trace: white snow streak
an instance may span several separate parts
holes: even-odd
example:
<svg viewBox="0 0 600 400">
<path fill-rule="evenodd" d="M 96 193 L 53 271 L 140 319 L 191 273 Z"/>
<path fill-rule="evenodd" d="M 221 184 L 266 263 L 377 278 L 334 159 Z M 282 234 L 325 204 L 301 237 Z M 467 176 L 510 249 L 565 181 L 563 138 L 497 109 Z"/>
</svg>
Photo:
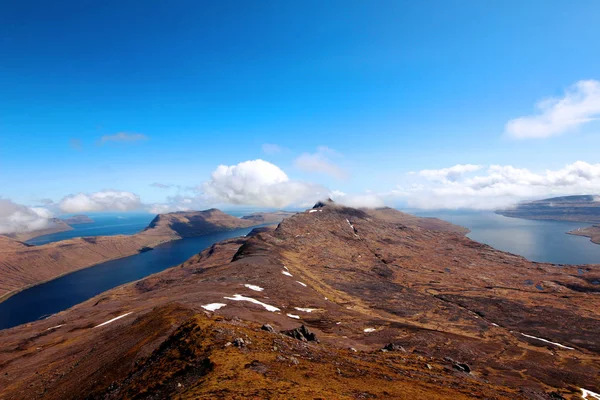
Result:
<svg viewBox="0 0 600 400">
<path fill-rule="evenodd" d="M 288 312 L 287 316 L 294 319 L 300 319 L 300 316 L 292 314 L 289 314 Z"/>
<path fill-rule="evenodd" d="M 600 400 L 600 394 L 581 388 L 580 389 L 582 393 L 582 398 L 584 399 L 588 399 L 588 395 L 592 398 Z"/>
<path fill-rule="evenodd" d="M 365 328 L 363 331 L 366 333 L 374 332 L 377 329 L 373 328 Z"/>
<path fill-rule="evenodd" d="M 574 350 L 574 348 L 570 347 L 554 342 L 544 339 L 530 335 L 525 334 L 523 333 L 519 333 L 522 335 L 526 337 L 538 340 L 555 345 L 559 347 L 571 350 Z"/>
<path fill-rule="evenodd" d="M 133 313 L 131 312 L 127 312 L 129 313 L 124 314 L 107 321 L 96 326 L 93 328 L 97 328 L 111 323 L 115 321 L 125 317 Z"/>
<path fill-rule="evenodd" d="M 313 213 L 319 211 L 315 209 L 311 209 L 310 211 L 309 209 L 309 213 Z"/>
<path fill-rule="evenodd" d="M 293 275 L 287 271 L 282 271 L 282 275 L 283 274 L 287 276 L 292 277 Z"/>
<path fill-rule="evenodd" d="M 307 308 L 294 307 L 295 310 L 301 311 L 309 313 L 311 313 L 311 312 L 316 310 L 317 309 Z"/>
<path fill-rule="evenodd" d="M 59 324 L 61 325 L 57 325 L 52 327 L 47 328 L 47 330 L 51 330 L 59 328 L 65 325 L 66 324 Z"/>
<path fill-rule="evenodd" d="M 226 299 L 236 301 L 246 301 L 263 306 L 266 309 L 271 312 L 280 311 L 280 309 L 276 307 L 264 303 L 252 298 L 243 296 L 238 294 L 234 294 L 234 297 L 223 297 Z"/>
<path fill-rule="evenodd" d="M 202 305 L 201 307 L 209 311 L 215 311 L 227 305 L 223 303 L 210 303 L 212 304 Z"/>
<path fill-rule="evenodd" d="M 246 284 L 244 286 L 254 291 L 258 291 L 259 292 L 264 290 L 264 289 L 256 285 Z"/>
<path fill-rule="evenodd" d="M 299 281 L 296 281 L 296 282 L 305 287 L 306 287 L 308 286 L 304 283 Z"/>
</svg>

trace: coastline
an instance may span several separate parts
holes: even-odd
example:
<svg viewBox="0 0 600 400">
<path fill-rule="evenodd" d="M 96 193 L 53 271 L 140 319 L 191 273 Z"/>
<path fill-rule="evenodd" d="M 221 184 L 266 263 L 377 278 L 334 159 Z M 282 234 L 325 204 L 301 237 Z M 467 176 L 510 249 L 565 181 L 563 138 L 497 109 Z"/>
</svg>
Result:
<svg viewBox="0 0 600 400">
<path fill-rule="evenodd" d="M 145 246 L 145 250 L 144 251 L 144 246 L 135 252 L 128 254 L 112 257 L 103 260 L 89 265 L 85 265 L 72 270 L 61 273 L 51 278 L 24 286 L 6 293 L 0 296 L 0 304 L 7 300 L 11 297 L 21 292 L 36 286 L 49 282 L 78 271 L 96 266 L 101 264 L 119 259 L 125 258 L 139 254 L 145 251 L 149 248 L 149 249 L 153 249 L 158 246 L 167 243 L 178 240 L 185 239 L 180 237 L 181 238 L 176 238 L 160 241 L 154 244 L 150 244 Z"/>
<path fill-rule="evenodd" d="M 175 236 L 165 239 L 161 239 L 156 242 L 144 245 L 133 252 L 104 259 L 104 260 L 87 265 L 84 265 L 68 271 L 66 271 L 50 278 L 24 286 L 6 293 L 0 296 L 0 303 L 2 303 L 11 297 L 21 292 L 39 285 L 50 282 L 75 272 L 96 266 L 108 262 L 133 256 L 149 251 L 163 244 L 194 237 L 202 236 L 214 233 L 227 232 L 245 228 L 241 227 L 233 227 L 231 228 L 215 230 L 214 232 L 198 235 L 194 235 L 182 237 L 180 236 Z M 250 226 L 246 228 L 255 228 L 263 226 L 269 226 L 278 224 L 278 222 L 269 222 Z M 132 235 L 122 235 L 132 238 L 138 234 Z M 92 237 L 95 238 L 100 238 L 103 236 Z"/>
<path fill-rule="evenodd" d="M 600 245 L 600 226 L 596 225 L 593 225 L 588 227 L 576 229 L 565 233 L 571 235 L 585 237 L 589 238 L 591 242 L 595 244 Z"/>
</svg>

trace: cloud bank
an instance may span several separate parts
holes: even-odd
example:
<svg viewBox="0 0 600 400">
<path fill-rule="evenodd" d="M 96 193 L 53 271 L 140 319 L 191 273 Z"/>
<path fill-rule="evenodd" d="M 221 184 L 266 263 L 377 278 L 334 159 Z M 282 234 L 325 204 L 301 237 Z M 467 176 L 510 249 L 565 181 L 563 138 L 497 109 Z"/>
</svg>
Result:
<svg viewBox="0 0 600 400">
<path fill-rule="evenodd" d="M 52 214 L 47 209 L 40 207 L 28 207 L 17 204 L 7 199 L 0 198 L 0 234 L 7 234 L 25 232 L 42 229 L 48 227 Z"/>
<path fill-rule="evenodd" d="M 139 196 L 133 193 L 124 191 L 116 191 L 108 190 L 89 194 L 81 193 L 67 196 L 62 199 L 59 204 L 60 210 L 67 213 L 93 212 L 110 211 L 130 211 L 140 209 L 142 204 Z"/>
<path fill-rule="evenodd" d="M 510 206 L 521 200 L 536 199 L 555 196 L 581 194 L 595 194 L 600 192 L 600 164 L 590 164 L 582 161 L 578 161 L 556 170 L 548 170 L 538 173 L 522 168 L 518 168 L 508 165 L 492 165 L 473 176 L 461 176 L 449 175 L 445 172 L 458 166 L 440 170 L 426 170 L 425 176 L 435 176 L 436 180 L 416 183 L 406 188 L 400 188 L 387 195 L 405 200 L 409 207 L 434 209 L 441 208 L 453 208 L 495 209 Z"/>
<path fill-rule="evenodd" d="M 517 139 L 544 138 L 563 134 L 575 130 L 582 125 L 597 119 L 600 115 L 600 81 L 594 80 L 582 80 L 569 87 L 562 98 L 550 98 L 540 101 L 536 106 L 539 111 L 537 115 L 525 116 L 511 120 L 506 124 L 505 133 L 509 136 Z"/>
<path fill-rule="evenodd" d="M 328 191 L 324 188 L 318 185 L 297 181 L 290 180 L 286 173 L 277 166 L 261 159 L 257 159 L 230 166 L 220 165 L 211 175 L 210 180 L 204 183 L 202 187 L 206 196 L 216 203 L 222 203 L 252 205 L 279 208 L 285 207 L 292 204 L 301 205 L 309 204 L 326 195 Z"/>
</svg>

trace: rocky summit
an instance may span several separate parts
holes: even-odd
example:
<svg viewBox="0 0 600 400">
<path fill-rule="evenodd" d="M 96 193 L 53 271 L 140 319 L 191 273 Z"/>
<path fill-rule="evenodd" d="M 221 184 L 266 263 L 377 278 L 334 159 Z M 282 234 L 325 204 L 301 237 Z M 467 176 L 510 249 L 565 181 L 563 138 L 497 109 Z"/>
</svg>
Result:
<svg viewBox="0 0 600 400">
<path fill-rule="evenodd" d="M 465 229 L 436 219 L 419 218 L 388 208 L 373 210 L 347 208 L 328 202 L 283 220 L 277 227 L 257 229 L 247 236 L 220 242 L 176 267 L 104 293 L 70 309 L 39 321 L 0 332 L 0 399 L 56 399 L 75 398 L 108 399 L 216 398 L 381 399 L 396 398 L 577 399 L 600 392 L 600 311 L 600 265 L 571 266 L 536 263 L 468 239 Z"/>
</svg>

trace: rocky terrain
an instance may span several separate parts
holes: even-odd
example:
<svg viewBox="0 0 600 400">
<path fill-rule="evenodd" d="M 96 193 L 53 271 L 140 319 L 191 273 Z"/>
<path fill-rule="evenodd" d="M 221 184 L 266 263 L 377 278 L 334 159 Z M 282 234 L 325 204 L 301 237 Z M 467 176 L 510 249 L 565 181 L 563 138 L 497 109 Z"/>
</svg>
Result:
<svg viewBox="0 0 600 400">
<path fill-rule="evenodd" d="M 600 265 L 564 266 L 533 262 L 467 239 L 462 228 L 434 219 L 416 218 L 391 209 L 361 210 L 329 204 L 287 218 L 275 228 L 256 228 L 250 236 L 219 242 L 181 265 L 109 291 L 47 319 L 0 331 L 0 399 L 147 398 L 244 399 L 248 398 L 351 399 L 385 398 L 590 399 L 600 391 Z"/>
<path fill-rule="evenodd" d="M 215 209 L 203 211 L 180 212 L 157 215 L 145 230 L 134 235 L 122 235 L 78 238 L 55 242 L 39 246 L 30 246 L 0 234 L 0 301 L 17 292 L 29 287 L 77 270 L 111 260 L 128 256 L 144 251 L 166 242 L 187 237 L 254 226 L 267 222 L 273 222 L 283 215 L 276 217 L 266 214 L 262 217 L 243 219 L 232 216 Z"/>
<path fill-rule="evenodd" d="M 559 220 L 579 222 L 600 223 L 600 197 L 591 195 L 580 195 L 578 196 L 570 196 L 560 197 L 521 203 L 512 208 L 501 210 L 497 210 L 496 213 L 509 217 L 539 220 Z"/>
</svg>

